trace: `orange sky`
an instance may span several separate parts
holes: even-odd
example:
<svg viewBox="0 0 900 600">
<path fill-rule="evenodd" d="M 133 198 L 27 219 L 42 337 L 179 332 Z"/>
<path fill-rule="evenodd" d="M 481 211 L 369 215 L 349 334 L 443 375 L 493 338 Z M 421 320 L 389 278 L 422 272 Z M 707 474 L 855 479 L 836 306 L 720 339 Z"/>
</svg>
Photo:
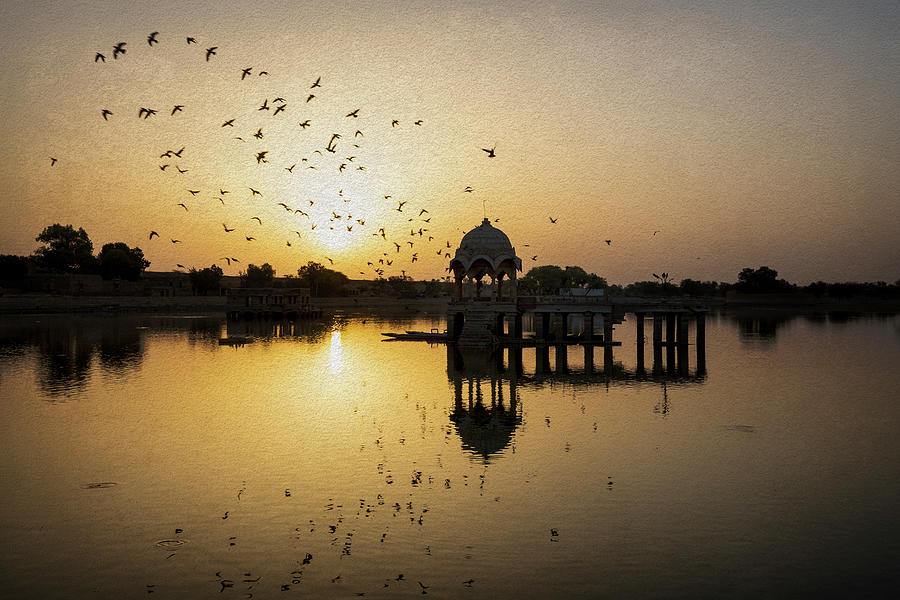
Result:
<svg viewBox="0 0 900 600">
<path fill-rule="evenodd" d="M 900 43 L 900 4 L 869 1 L 863 9 L 830 2 L 688 3 L 373 2 L 247 7 L 238 2 L 158 3 L 141 8 L 110 2 L 8 2 L 0 6 L 3 134 L 0 252 L 29 254 L 42 227 L 55 222 L 86 228 L 96 248 L 116 240 L 142 247 L 153 271 L 220 263 L 230 275 L 252 263 L 270 262 L 283 275 L 312 260 L 327 263 L 354 278 L 375 277 L 369 262 L 391 259 L 383 275 L 444 276 L 448 260 L 441 253 L 488 214 L 508 234 L 527 268 L 543 264 L 580 265 L 619 284 L 649 278 L 652 272 L 668 271 L 673 277 L 733 281 L 742 267 L 768 265 L 790 280 L 896 280 L 900 275 Z M 257 110 L 284 97 L 283 113 Z M 113 45 L 124 40 L 128 52 L 113 61 Z M 148 119 L 137 118 L 141 106 L 160 111 Z M 151 31 L 159 31 L 157 46 L 145 41 Z M 324 149 L 335 132 L 341 135 L 330 152 Z M 180 158 L 159 155 L 185 147 Z M 481 150 L 497 145 L 494 159 Z M 242 261 L 228 267 L 224 255 Z M 266 150 L 266 164 L 253 157 Z"/>
</svg>

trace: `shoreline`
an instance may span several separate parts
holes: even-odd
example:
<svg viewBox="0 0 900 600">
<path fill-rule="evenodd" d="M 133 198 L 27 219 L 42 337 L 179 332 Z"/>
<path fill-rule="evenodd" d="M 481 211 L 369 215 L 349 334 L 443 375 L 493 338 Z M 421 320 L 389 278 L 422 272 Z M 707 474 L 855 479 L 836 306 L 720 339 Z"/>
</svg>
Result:
<svg viewBox="0 0 900 600">
<path fill-rule="evenodd" d="M 47 314 L 84 314 L 171 313 L 199 312 L 209 314 L 226 313 L 226 296 L 185 296 L 165 297 L 103 296 L 58 296 L 42 294 L 0 295 L 0 316 Z M 796 314 L 826 312 L 900 312 L 900 302 L 895 300 L 856 298 L 842 300 L 826 299 L 818 301 L 780 302 L 768 298 L 756 303 L 745 297 L 739 302 L 731 302 L 718 298 L 698 298 L 696 302 L 708 305 L 711 311 L 737 313 L 745 311 Z M 364 313 L 373 311 L 398 315 L 425 313 L 446 314 L 450 298 L 357 297 L 312 298 L 310 304 L 329 313 Z"/>
</svg>

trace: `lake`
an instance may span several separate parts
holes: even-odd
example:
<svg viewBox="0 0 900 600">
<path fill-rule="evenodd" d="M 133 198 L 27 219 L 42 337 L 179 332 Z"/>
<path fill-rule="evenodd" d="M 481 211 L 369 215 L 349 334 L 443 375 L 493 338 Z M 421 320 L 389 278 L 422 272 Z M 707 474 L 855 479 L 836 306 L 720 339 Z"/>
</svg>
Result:
<svg viewBox="0 0 900 600">
<path fill-rule="evenodd" d="M 534 347 L 496 357 L 419 342 L 385 342 L 382 333 L 447 327 L 439 315 L 397 318 L 360 313 L 295 324 L 227 322 L 218 316 L 31 316 L 0 319 L 0 524 L 2 539 L 0 598 L 290 598 L 383 598 L 808 597 L 838 594 L 849 597 L 889 597 L 897 591 L 900 543 L 900 316 L 839 313 L 797 316 L 717 313 L 706 318 L 706 370 L 655 370 L 637 371 L 634 320 L 617 325 L 613 364 L 604 366 L 602 350 L 587 365 L 580 345 L 542 358 Z M 252 335 L 255 341 L 241 346 L 219 345 L 225 335 Z"/>
</svg>

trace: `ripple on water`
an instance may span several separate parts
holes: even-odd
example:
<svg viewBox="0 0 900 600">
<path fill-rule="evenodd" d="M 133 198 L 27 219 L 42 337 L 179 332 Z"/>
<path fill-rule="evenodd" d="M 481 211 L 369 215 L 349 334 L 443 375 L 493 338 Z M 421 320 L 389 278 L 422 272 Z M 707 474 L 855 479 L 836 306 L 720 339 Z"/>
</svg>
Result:
<svg viewBox="0 0 900 600">
<path fill-rule="evenodd" d="M 80 486 L 84 489 L 102 489 L 114 487 L 118 485 L 116 482 L 91 482 Z"/>
</svg>

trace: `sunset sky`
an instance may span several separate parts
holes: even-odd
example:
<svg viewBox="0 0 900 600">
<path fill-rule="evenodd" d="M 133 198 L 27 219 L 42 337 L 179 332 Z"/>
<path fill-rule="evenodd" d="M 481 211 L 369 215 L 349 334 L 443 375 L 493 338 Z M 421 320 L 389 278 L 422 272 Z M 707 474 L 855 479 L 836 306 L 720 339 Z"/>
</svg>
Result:
<svg viewBox="0 0 900 600">
<path fill-rule="evenodd" d="M 618 284 L 651 278 L 653 272 L 668 271 L 672 277 L 734 281 L 742 267 L 768 265 L 792 282 L 899 279 L 900 267 L 900 2 L 878 2 L 509 2 L 320 2 L 286 3 L 202 2 L 8 1 L 0 4 L 0 105 L 2 112 L 0 253 L 30 254 L 43 227 L 58 222 L 86 228 L 97 252 L 105 242 L 121 241 L 142 248 L 154 271 L 220 264 L 228 274 L 268 261 L 281 276 L 314 259 L 356 278 L 374 278 L 378 259 L 393 260 L 383 274 L 441 278 L 462 235 L 487 216 L 509 235 L 527 269 L 544 264 L 579 265 Z M 126 54 L 113 59 L 113 46 L 126 41 Z M 159 111 L 147 119 L 137 116 L 141 107 Z M 158 44 L 148 45 L 147 36 L 157 30 Z M 185 147 L 180 157 L 160 155 Z"/>
</svg>

